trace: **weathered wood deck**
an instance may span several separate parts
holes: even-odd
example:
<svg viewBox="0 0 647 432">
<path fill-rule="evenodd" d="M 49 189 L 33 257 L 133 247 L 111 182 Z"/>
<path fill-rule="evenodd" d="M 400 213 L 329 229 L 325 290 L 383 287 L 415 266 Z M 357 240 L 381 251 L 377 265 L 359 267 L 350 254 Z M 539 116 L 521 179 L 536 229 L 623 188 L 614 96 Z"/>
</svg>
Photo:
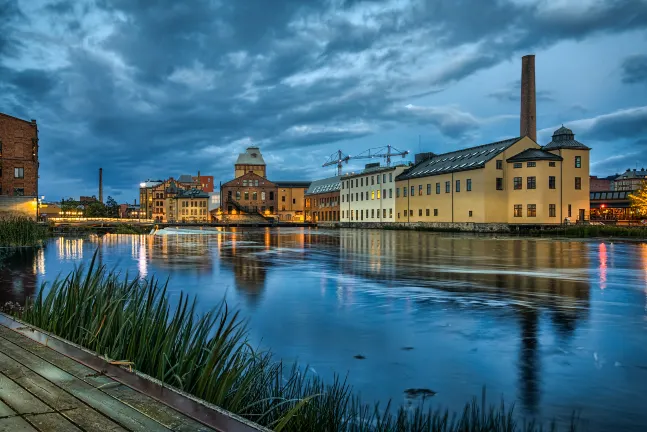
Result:
<svg viewBox="0 0 647 432">
<path fill-rule="evenodd" d="M 38 342 L 38 337 L 27 337 L 26 332 L 41 333 L 35 330 L 8 324 L 7 316 L 1 316 L 0 325 L 0 432 L 35 431 L 115 431 L 140 431 L 144 432 L 171 431 L 212 431 L 247 432 L 261 429 L 224 415 L 222 411 L 207 413 L 205 418 L 216 418 L 216 422 L 202 423 L 170 406 L 179 405 L 177 400 L 168 405 L 125 384 L 123 379 L 111 377 L 115 367 L 108 364 L 108 370 L 94 369 L 69 356 Z M 172 396 L 200 418 L 210 408 L 186 398 L 174 391 Z M 160 387 L 158 383 L 150 383 L 151 388 Z M 161 394 L 170 391 L 162 389 Z M 51 336 L 44 334 L 50 341 Z M 142 379 L 132 374 L 133 378 Z M 59 339 L 58 344 L 65 343 Z M 218 421 L 223 425 L 219 428 Z"/>
</svg>

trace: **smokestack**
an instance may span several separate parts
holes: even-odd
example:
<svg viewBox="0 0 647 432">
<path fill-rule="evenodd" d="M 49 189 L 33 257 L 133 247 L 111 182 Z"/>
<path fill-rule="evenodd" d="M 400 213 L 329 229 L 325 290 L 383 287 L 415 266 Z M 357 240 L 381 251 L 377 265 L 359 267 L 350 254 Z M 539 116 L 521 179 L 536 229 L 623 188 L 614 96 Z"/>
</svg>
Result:
<svg viewBox="0 0 647 432">
<path fill-rule="evenodd" d="M 99 168 L 99 202 L 103 203 L 103 187 L 102 172 L 102 168 Z"/>
<path fill-rule="evenodd" d="M 536 133 L 536 99 L 535 76 L 535 55 L 527 55 L 522 57 L 521 97 L 520 128 L 520 136 L 527 136 L 535 141 L 537 140 Z"/>
</svg>

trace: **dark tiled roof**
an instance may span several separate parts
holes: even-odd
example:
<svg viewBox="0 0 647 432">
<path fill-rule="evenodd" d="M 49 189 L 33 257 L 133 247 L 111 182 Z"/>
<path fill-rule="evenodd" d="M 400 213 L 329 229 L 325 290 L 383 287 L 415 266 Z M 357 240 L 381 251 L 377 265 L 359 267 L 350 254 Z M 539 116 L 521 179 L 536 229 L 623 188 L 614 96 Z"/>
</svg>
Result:
<svg viewBox="0 0 647 432">
<path fill-rule="evenodd" d="M 358 177 L 363 175 L 372 174 L 391 171 L 399 167 L 408 166 L 412 164 L 409 162 L 402 162 L 398 163 L 392 163 L 391 166 L 377 166 L 366 168 L 360 172 L 354 173 L 348 173 L 343 176 L 344 179 Z"/>
<path fill-rule="evenodd" d="M 178 193 L 178 195 L 174 198 L 184 198 L 182 199 L 191 198 L 209 198 L 209 197 L 208 193 L 202 191 L 197 189 L 189 189 L 191 190 L 182 191 Z"/>
<path fill-rule="evenodd" d="M 590 192 L 590 200 L 625 200 L 629 199 L 629 195 L 633 192 L 631 191 L 603 191 L 599 192 Z"/>
<path fill-rule="evenodd" d="M 273 182 L 279 187 L 288 188 L 308 188 L 312 182 L 310 181 L 277 181 Z"/>
<path fill-rule="evenodd" d="M 519 141 L 521 137 L 514 138 L 483 145 L 437 155 L 414 166 L 397 177 L 396 180 L 401 180 L 419 177 L 425 177 L 475 169 L 483 168 L 486 162 L 492 159 L 512 145 Z"/>
<path fill-rule="evenodd" d="M 329 178 L 318 180 L 313 181 L 306 192 L 306 195 L 320 194 L 325 193 L 335 192 L 340 190 L 341 186 L 341 176 L 336 176 Z"/>
<path fill-rule="evenodd" d="M 643 178 L 647 177 L 647 171 L 643 169 L 639 170 L 628 170 L 616 177 L 616 180 L 628 179 L 637 178 Z"/>
<path fill-rule="evenodd" d="M 180 175 L 177 181 L 181 183 L 192 183 L 193 181 L 193 179 L 191 175 Z"/>
<path fill-rule="evenodd" d="M 573 131 L 563 126 L 555 131 L 552 137 L 552 141 L 542 148 L 545 150 L 564 149 L 573 149 L 590 150 L 590 148 L 576 140 L 575 140 Z"/>
<path fill-rule="evenodd" d="M 244 153 L 240 153 L 236 161 L 235 165 L 265 165 L 264 159 L 260 151 L 259 147 L 248 147 Z"/>
<path fill-rule="evenodd" d="M 536 161 L 543 160 L 556 161 L 560 161 L 564 159 L 560 156 L 538 148 L 529 148 L 507 159 L 507 162 L 513 162 Z"/>
</svg>

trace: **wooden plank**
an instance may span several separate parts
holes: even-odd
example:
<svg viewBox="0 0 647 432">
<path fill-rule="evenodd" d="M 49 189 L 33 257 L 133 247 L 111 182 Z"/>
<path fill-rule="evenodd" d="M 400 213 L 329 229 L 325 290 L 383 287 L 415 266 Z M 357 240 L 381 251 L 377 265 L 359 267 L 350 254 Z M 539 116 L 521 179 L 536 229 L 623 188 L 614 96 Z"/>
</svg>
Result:
<svg viewBox="0 0 647 432">
<path fill-rule="evenodd" d="M 0 417 L 6 417 L 14 415 L 16 415 L 15 411 L 14 411 L 0 400 Z"/>
<path fill-rule="evenodd" d="M 21 417 L 11 417 L 0 419 L 0 432 L 37 432 L 37 430 L 35 429 Z"/>
<path fill-rule="evenodd" d="M 48 414 L 43 414 L 24 416 L 24 419 L 29 423 L 37 430 L 43 432 L 83 432 L 67 420 L 60 414 L 56 413 L 50 413 Z"/>
<path fill-rule="evenodd" d="M 63 390 L 2 353 L 0 353 L 0 372 L 7 376 L 54 410 L 58 411 L 73 423 L 85 430 L 96 430 L 118 432 L 126 432 L 120 426 Z M 0 417 L 2 411 L 0 406 Z"/>
<path fill-rule="evenodd" d="M 161 431 L 165 432 L 169 429 L 145 415 L 113 398 L 109 395 L 70 374 L 4 338 L 0 338 L 0 351 L 6 355 L 74 396 L 99 412 L 118 423 L 126 429 L 134 431 L 150 432 Z"/>
<path fill-rule="evenodd" d="M 52 412 L 51 408 L 46 405 L 21 387 L 3 374 L 0 374 L 0 399 L 7 405 L 18 414 L 31 414 Z"/>
<path fill-rule="evenodd" d="M 18 333 L 0 325 L 0 337 L 4 338 L 18 344 L 24 349 L 33 354 L 64 370 L 77 378 L 106 393 L 150 417 L 172 430 L 180 432 L 207 431 L 213 430 L 170 407 L 159 402 L 127 386 L 110 387 L 115 381 L 106 376 L 99 374 L 94 370 L 54 351 L 39 343 L 23 336 Z M 108 387 L 101 387 L 107 385 Z"/>
</svg>

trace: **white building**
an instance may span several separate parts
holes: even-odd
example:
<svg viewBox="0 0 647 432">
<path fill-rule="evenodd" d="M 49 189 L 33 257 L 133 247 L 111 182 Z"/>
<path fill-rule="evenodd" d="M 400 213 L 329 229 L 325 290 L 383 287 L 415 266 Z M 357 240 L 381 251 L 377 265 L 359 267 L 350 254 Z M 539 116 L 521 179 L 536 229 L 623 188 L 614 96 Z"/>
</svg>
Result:
<svg viewBox="0 0 647 432">
<path fill-rule="evenodd" d="M 364 222 L 395 222 L 395 178 L 410 166 L 407 164 L 394 165 L 389 167 L 381 167 L 379 163 L 365 165 L 365 169 L 359 173 L 352 173 L 342 176 L 341 200 L 340 204 L 341 222 L 359 223 Z"/>
</svg>

